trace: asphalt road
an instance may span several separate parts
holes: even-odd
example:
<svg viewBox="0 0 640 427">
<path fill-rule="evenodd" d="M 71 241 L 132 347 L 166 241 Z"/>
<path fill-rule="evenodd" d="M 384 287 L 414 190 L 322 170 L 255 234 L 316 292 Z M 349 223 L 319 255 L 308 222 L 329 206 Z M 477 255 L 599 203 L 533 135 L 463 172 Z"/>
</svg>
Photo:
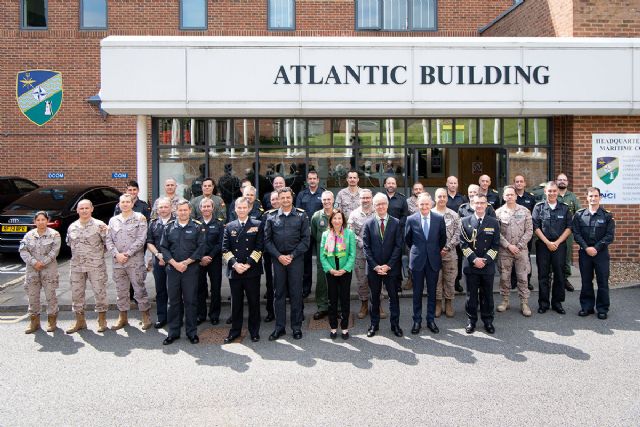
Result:
<svg viewBox="0 0 640 427">
<path fill-rule="evenodd" d="M 330 342 L 327 331 L 304 329 L 305 336 L 298 342 L 289 336 L 276 343 L 266 341 L 272 325 L 262 325 L 262 341 L 255 344 L 246 339 L 241 343 L 224 346 L 203 343 L 193 346 L 184 338 L 168 347 L 160 345 L 166 331 L 141 331 L 137 325 L 101 336 L 95 332 L 95 313 L 89 317 L 90 330 L 69 337 L 61 331 L 24 336 L 25 316 L 3 314 L 0 326 L 2 353 L 0 360 L 0 425 L 20 426 L 41 423 L 49 425 L 182 425 L 194 423 L 212 425 L 520 425 L 636 426 L 640 415 L 640 288 L 612 290 L 612 309 L 609 320 L 577 317 L 577 295 L 568 295 L 566 316 L 550 313 L 525 319 L 515 309 L 497 316 L 495 337 L 480 331 L 469 337 L 463 330 L 462 298 L 456 299 L 457 318 L 438 320 L 442 332 L 436 336 L 424 331 L 418 336 L 410 335 L 410 299 L 402 299 L 402 324 L 407 335 L 399 340 L 391 335 L 387 321 L 381 323 L 381 334 L 371 339 L 365 337 L 367 322 L 357 320 L 351 340 Z M 226 334 L 226 327 L 202 327 L 201 338 L 216 332 L 219 339 Z M 64 329 L 71 324 L 71 313 L 65 312 L 59 325 Z M 111 312 L 109 322 L 113 322 L 116 314 Z"/>
<path fill-rule="evenodd" d="M 12 281 L 24 275 L 26 267 L 24 263 L 18 254 L 0 254 L 0 287 L 7 283 Z"/>
</svg>

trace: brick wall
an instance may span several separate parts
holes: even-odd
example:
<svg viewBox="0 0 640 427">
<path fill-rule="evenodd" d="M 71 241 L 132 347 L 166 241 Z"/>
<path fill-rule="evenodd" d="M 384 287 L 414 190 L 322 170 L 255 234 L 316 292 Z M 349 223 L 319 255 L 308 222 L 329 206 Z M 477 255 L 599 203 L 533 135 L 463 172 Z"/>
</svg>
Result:
<svg viewBox="0 0 640 427">
<path fill-rule="evenodd" d="M 574 0 L 574 28 L 573 35 L 576 37 L 637 37 L 640 33 L 640 0 Z"/>
<path fill-rule="evenodd" d="M 484 31 L 481 36 L 490 37 L 571 37 L 573 32 L 573 4 L 571 0 L 526 0 Z"/>
</svg>

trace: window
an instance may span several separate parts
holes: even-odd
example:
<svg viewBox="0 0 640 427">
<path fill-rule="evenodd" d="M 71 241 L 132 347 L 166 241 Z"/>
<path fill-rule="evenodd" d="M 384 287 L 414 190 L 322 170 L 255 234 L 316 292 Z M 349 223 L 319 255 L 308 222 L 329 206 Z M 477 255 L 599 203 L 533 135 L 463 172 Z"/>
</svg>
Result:
<svg viewBox="0 0 640 427">
<path fill-rule="evenodd" d="M 107 0 L 81 0 L 80 11 L 80 29 L 107 29 Z"/>
<path fill-rule="evenodd" d="M 47 29 L 47 0 L 21 0 L 21 28 L 26 29 Z"/>
<path fill-rule="evenodd" d="M 208 24 L 207 17 L 207 0 L 180 0 L 180 29 L 185 30 L 202 30 L 207 29 Z"/>
<path fill-rule="evenodd" d="M 356 29 L 361 30 L 409 31 L 435 31 L 437 28 L 437 0 L 356 0 Z"/>
<path fill-rule="evenodd" d="M 268 0 L 268 29 L 273 30 L 295 30 L 295 0 Z"/>
</svg>

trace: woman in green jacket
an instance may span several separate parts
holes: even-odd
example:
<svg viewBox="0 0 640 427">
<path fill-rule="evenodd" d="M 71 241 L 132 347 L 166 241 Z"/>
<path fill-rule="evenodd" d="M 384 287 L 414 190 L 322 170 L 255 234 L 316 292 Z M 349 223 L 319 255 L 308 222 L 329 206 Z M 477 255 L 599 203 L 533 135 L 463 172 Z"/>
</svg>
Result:
<svg viewBox="0 0 640 427">
<path fill-rule="evenodd" d="M 355 235 L 352 230 L 346 228 L 346 218 L 340 209 L 335 209 L 329 218 L 329 229 L 323 233 L 320 248 L 320 260 L 327 279 L 329 303 L 329 309 L 330 337 L 334 340 L 337 336 L 337 328 L 338 324 L 337 313 L 338 299 L 342 310 L 341 322 L 342 338 L 346 340 L 350 337 L 348 329 L 350 310 L 350 288 L 356 253 L 356 242 Z"/>
</svg>

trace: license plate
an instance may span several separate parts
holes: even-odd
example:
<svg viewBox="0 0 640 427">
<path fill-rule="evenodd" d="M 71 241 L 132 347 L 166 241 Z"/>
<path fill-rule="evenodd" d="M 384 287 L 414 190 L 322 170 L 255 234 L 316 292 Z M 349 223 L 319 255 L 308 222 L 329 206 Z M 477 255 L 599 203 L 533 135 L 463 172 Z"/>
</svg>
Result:
<svg viewBox="0 0 640 427">
<path fill-rule="evenodd" d="M 27 226 L 25 225 L 2 225 L 1 230 L 3 232 L 13 232 L 17 233 L 19 232 L 26 233 L 27 231 Z"/>
</svg>

